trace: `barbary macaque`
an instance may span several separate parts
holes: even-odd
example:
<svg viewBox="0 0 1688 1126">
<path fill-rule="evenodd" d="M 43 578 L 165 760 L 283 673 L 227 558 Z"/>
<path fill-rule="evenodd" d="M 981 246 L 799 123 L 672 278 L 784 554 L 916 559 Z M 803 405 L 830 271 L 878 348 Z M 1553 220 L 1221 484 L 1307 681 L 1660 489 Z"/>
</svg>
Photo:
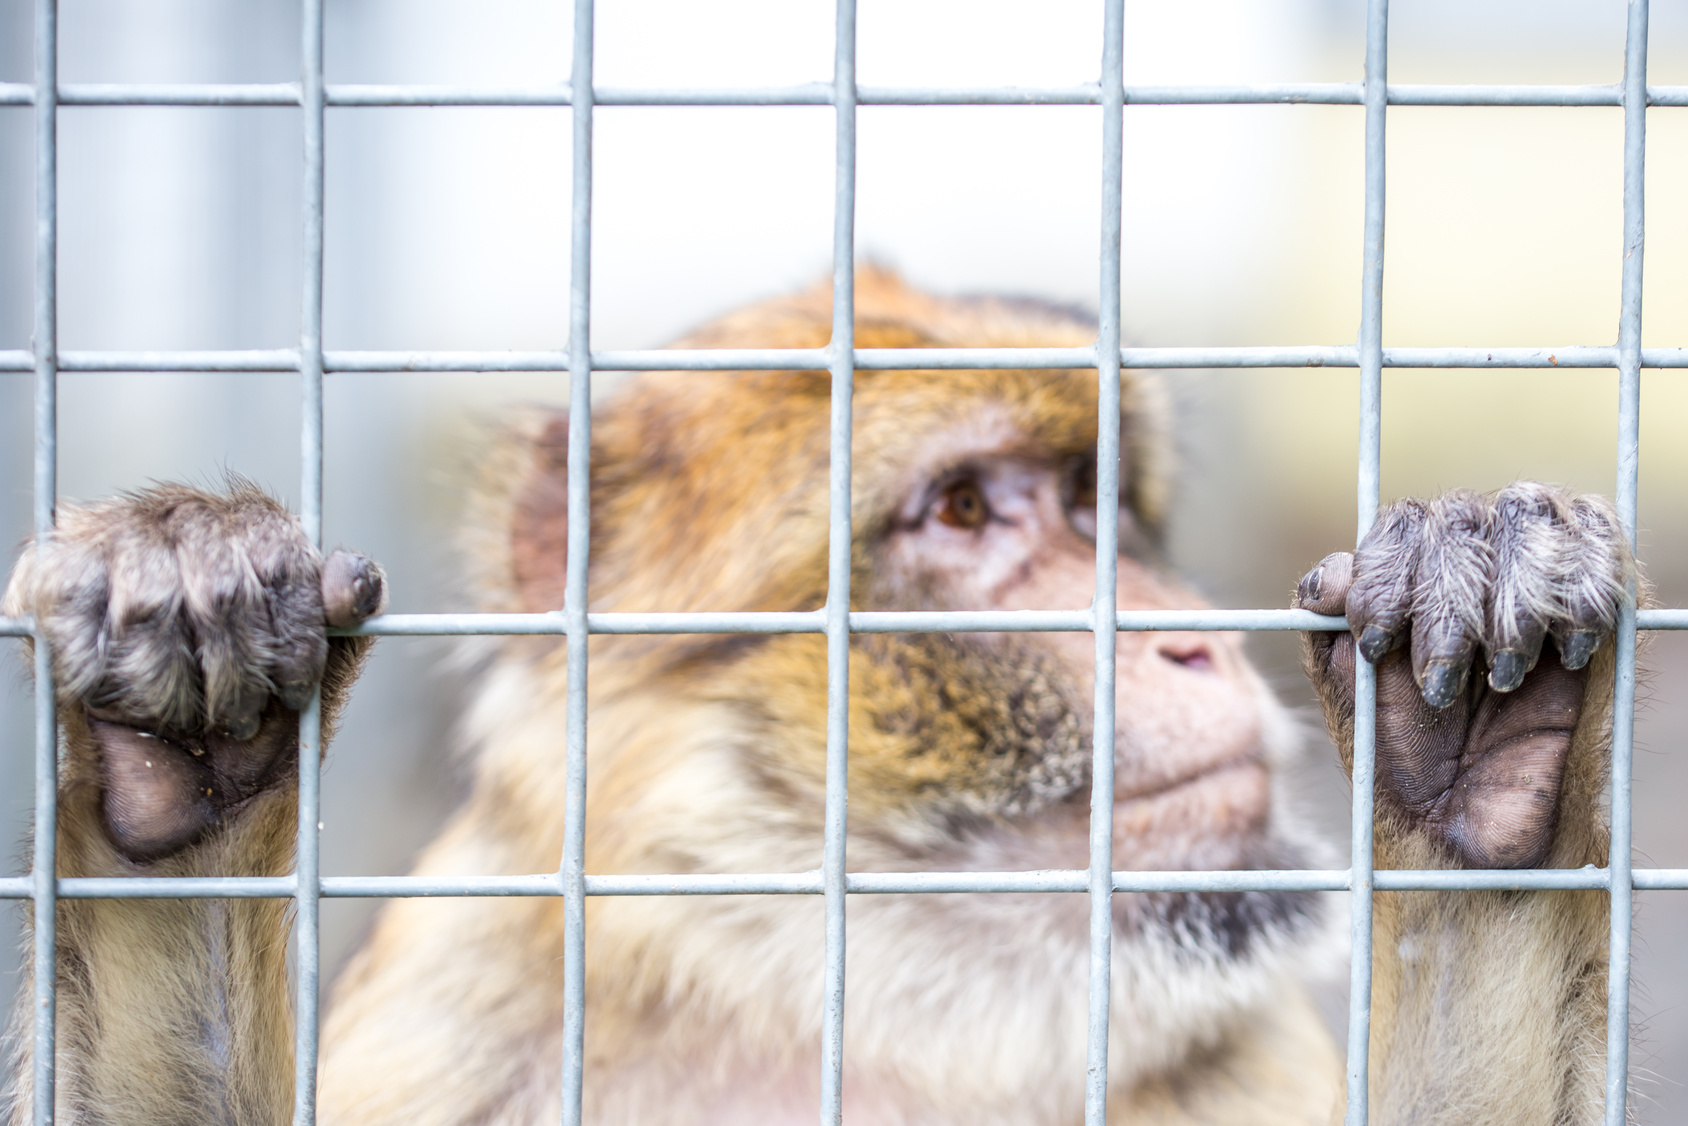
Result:
<svg viewBox="0 0 1688 1126">
<path fill-rule="evenodd" d="M 61 875 L 277 875 L 292 865 L 298 708 L 320 681 L 329 724 L 344 703 L 368 643 L 324 633 L 380 611 L 383 577 L 361 556 L 316 553 L 292 516 L 254 487 L 216 493 L 169 485 L 63 511 L 56 537 L 24 551 L 4 600 L 6 614 L 36 614 L 51 642 L 63 732 L 59 858 Z M 1606 503 L 1522 482 L 1487 497 L 1461 491 L 1388 505 L 1356 552 L 1331 554 L 1300 581 L 1296 605 L 1349 618 L 1351 632 L 1306 635 L 1306 664 L 1344 763 L 1350 761 L 1356 653 L 1378 665 L 1376 857 L 1381 868 L 1602 865 L 1615 614 L 1635 576 L 1627 542 Z M 854 397 L 854 607 L 869 610 L 1084 608 L 1095 593 L 1096 371 L 861 371 Z M 849 867 L 857 871 L 1073 869 L 1086 866 L 1094 643 L 1087 633 L 857 635 L 850 650 Z M 595 636 L 591 650 L 587 871 L 598 873 L 787 872 L 821 864 L 827 663 L 820 636 Z M 829 380 L 823 372 L 641 374 L 593 409 L 590 589 L 594 611 L 810 611 L 826 599 Z M 1078 1124 L 1084 1108 L 1088 903 L 1080 894 L 859 895 L 849 901 L 844 1106 L 850 1124 Z M 1598 891 L 1377 893 L 1371 1095 L 1373 1123 L 1583 1124 L 1601 1113 L 1608 899 Z M 596 897 L 588 902 L 585 1120 L 594 1124 L 808 1124 L 817 1112 L 823 940 L 817 896 Z M 284 907 L 278 900 L 60 902 L 58 1123 L 280 1123 L 289 1119 L 292 1072 Z M 1323 895 L 1286 892 L 1116 895 L 1108 1111 L 1114 1123 L 1325 1124 L 1341 1116 L 1344 1066 L 1308 988 L 1342 964 L 1344 941 Z M 529 898 L 394 900 L 333 990 L 321 1044 L 320 1117 L 328 1124 L 546 1123 L 558 1120 L 563 1050 L 561 902 Z M 1277 773 L 1299 731 L 1227 633 L 1123 632 L 1117 637 L 1116 869 L 1297 868 L 1325 863 L 1316 835 L 1285 811 Z M 472 752 L 472 792 L 416 866 L 431 876 L 554 872 L 563 848 L 565 649 L 555 638 L 496 642 L 465 725 Z M 567 426 L 562 414 L 530 410 L 504 429 L 471 506 L 481 605 L 502 612 L 560 608 L 565 560 Z M 1159 553 L 1170 510 L 1170 413 L 1153 374 L 1123 375 L 1118 605 L 1129 610 L 1199 607 Z M 1095 330 L 1071 314 L 1025 301 L 928 297 L 882 271 L 863 271 L 856 298 L 858 347 L 1089 345 Z M 830 334 L 830 294 L 823 288 L 738 311 L 681 342 L 685 347 L 822 347 Z M 13 1018 L 13 1123 L 28 1119 L 28 1001 Z"/>
</svg>

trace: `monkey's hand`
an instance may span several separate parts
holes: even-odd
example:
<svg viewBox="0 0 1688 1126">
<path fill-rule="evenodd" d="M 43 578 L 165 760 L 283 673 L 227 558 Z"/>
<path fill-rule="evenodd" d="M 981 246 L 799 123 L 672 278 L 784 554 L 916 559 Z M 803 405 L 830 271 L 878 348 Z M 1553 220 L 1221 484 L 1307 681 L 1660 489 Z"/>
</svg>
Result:
<svg viewBox="0 0 1688 1126">
<path fill-rule="evenodd" d="M 1456 490 L 1430 500 L 1402 500 L 1383 511 L 1355 553 L 1331 554 L 1300 581 L 1295 605 L 1321 613 L 1347 615 L 1351 632 L 1304 634 L 1304 661 L 1345 764 L 1351 768 L 1355 651 L 1377 664 L 1376 775 L 1379 820 L 1428 836 L 1459 864 L 1476 867 L 1530 867 L 1548 862 L 1559 834 L 1568 762 L 1579 756 L 1598 759 L 1578 766 L 1578 790 L 1591 790 L 1606 773 L 1611 675 L 1608 641 L 1635 565 L 1615 514 L 1602 498 L 1576 497 L 1537 483 L 1518 482 L 1489 497 Z M 1583 863 L 1585 858 L 1554 856 L 1555 862 Z"/>
<path fill-rule="evenodd" d="M 186 848 L 258 794 L 296 779 L 298 714 L 321 682 L 329 715 L 354 676 L 366 639 L 328 639 L 327 625 L 351 626 L 380 610 L 386 587 L 381 570 L 363 557 L 338 550 L 324 560 L 284 508 L 253 485 L 237 482 L 223 495 L 168 485 L 63 512 L 54 537 L 27 548 L 13 573 L 3 604 L 6 614 L 33 613 L 47 635 L 68 753 L 64 784 L 97 793 L 103 830 L 123 857 L 138 862 L 157 860 Z"/>
</svg>

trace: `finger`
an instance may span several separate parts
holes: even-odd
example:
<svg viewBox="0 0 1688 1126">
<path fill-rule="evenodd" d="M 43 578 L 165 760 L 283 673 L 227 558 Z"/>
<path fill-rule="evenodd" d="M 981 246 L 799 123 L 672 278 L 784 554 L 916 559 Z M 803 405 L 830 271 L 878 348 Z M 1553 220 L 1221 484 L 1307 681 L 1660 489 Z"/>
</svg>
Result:
<svg viewBox="0 0 1688 1126">
<path fill-rule="evenodd" d="M 1538 661 L 1549 624 L 1558 612 L 1557 581 L 1562 543 L 1569 522 L 1558 493 L 1534 482 L 1516 482 L 1497 494 L 1491 539 L 1495 562 L 1495 577 L 1485 609 L 1484 644 L 1489 665 L 1488 684 L 1498 692 L 1514 691 Z"/>
<path fill-rule="evenodd" d="M 251 547 L 267 587 L 272 649 L 269 674 L 283 705 L 294 712 L 303 708 L 321 679 L 329 651 L 324 626 L 321 564 L 288 519 L 267 528 Z"/>
<path fill-rule="evenodd" d="M 1344 707 L 1351 707 L 1352 686 L 1353 640 L 1349 634 L 1330 631 L 1307 631 L 1302 634 L 1304 668 L 1310 677 Z M 1323 614 L 1341 614 L 1352 582 L 1353 554 L 1342 552 L 1329 555 L 1303 577 L 1298 586 L 1293 602 L 1293 607 Z M 1333 650 L 1339 641 L 1346 642 L 1346 651 L 1339 656 L 1347 668 L 1346 677 L 1332 669 L 1333 660 L 1339 657 Z"/>
<path fill-rule="evenodd" d="M 197 729 L 203 712 L 204 688 L 194 640 L 182 613 L 183 593 L 176 555 L 167 540 L 150 527 L 131 527 L 114 536 L 106 549 L 108 600 L 105 618 L 105 657 L 99 681 L 87 695 L 88 704 L 183 730 Z"/>
<path fill-rule="evenodd" d="M 386 602 L 386 586 L 384 573 L 373 561 L 357 553 L 336 549 L 323 565 L 321 584 L 322 599 L 326 620 L 330 626 L 345 628 L 352 627 L 381 612 Z"/>
<path fill-rule="evenodd" d="M 1354 557 L 1352 553 L 1338 552 L 1327 556 L 1299 581 L 1293 607 L 1324 615 L 1339 615 L 1343 613 L 1353 578 Z"/>
<path fill-rule="evenodd" d="M 1550 629 L 1561 651 L 1561 660 L 1567 669 L 1581 669 L 1611 634 L 1633 565 L 1624 533 L 1615 513 L 1601 497 L 1579 497 L 1571 502 L 1569 534 L 1562 538 L 1558 571 L 1557 612 Z"/>
<path fill-rule="evenodd" d="M 35 613 L 41 621 L 51 648 L 55 683 L 63 700 L 84 698 L 98 686 L 106 665 L 108 641 L 107 618 L 109 595 L 106 566 L 102 554 L 62 535 L 30 548 L 14 574 L 9 613 Z"/>
<path fill-rule="evenodd" d="M 1427 513 L 1423 501 L 1402 500 L 1382 512 L 1359 546 L 1352 565 L 1353 580 L 1345 602 L 1350 630 L 1357 640 L 1360 654 L 1373 663 L 1403 641 L 1411 613 L 1420 547 L 1420 529 Z"/>
<path fill-rule="evenodd" d="M 186 503 L 172 512 L 165 526 L 175 549 L 184 617 L 198 642 L 197 651 L 204 679 L 205 728 L 227 731 L 235 739 L 249 739 L 257 733 L 260 715 L 269 698 L 271 686 L 267 671 L 273 655 L 267 592 L 240 537 L 245 516 L 203 504 Z"/>
<path fill-rule="evenodd" d="M 1432 500 L 1423 523 L 1422 542 L 1412 602 L 1411 661 L 1413 674 L 1427 705 L 1440 709 L 1449 705 L 1463 688 L 1484 623 L 1484 604 L 1494 576 L 1494 556 L 1489 540 L 1490 511 L 1485 500 L 1472 492 L 1452 491 Z"/>
</svg>

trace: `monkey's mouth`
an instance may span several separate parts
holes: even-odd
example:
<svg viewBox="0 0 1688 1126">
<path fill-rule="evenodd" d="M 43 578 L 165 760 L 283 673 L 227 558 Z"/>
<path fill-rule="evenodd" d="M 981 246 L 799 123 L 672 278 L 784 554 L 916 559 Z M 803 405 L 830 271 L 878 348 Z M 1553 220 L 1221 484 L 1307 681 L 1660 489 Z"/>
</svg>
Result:
<svg viewBox="0 0 1688 1126">
<path fill-rule="evenodd" d="M 1242 770 L 1253 770 L 1264 774 L 1265 767 L 1259 750 L 1251 749 L 1237 755 L 1204 765 L 1171 778 L 1155 779 L 1132 786 L 1129 782 L 1115 785 L 1116 804 L 1142 800 L 1152 800 L 1230 772 Z"/>
<path fill-rule="evenodd" d="M 1173 778 L 1133 787 L 1128 784 L 1117 788 L 1114 814 L 1116 837 L 1145 840 L 1257 834 L 1265 829 L 1270 805 L 1270 778 L 1260 752 L 1252 750 Z"/>
</svg>

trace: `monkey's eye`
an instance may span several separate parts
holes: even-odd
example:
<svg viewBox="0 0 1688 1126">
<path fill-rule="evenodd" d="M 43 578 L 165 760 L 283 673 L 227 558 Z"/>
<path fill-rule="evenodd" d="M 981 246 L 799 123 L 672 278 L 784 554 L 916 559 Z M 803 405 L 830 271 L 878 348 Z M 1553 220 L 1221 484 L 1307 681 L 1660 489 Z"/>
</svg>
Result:
<svg viewBox="0 0 1688 1126">
<path fill-rule="evenodd" d="M 968 529 L 977 529 L 986 523 L 990 512 L 978 483 L 970 479 L 963 479 L 948 486 L 939 499 L 936 516 L 942 522 L 953 527 Z"/>
<path fill-rule="evenodd" d="M 1087 459 L 1076 467 L 1072 480 L 1072 505 L 1074 509 L 1094 511 L 1097 504 L 1097 468 L 1094 459 Z"/>
</svg>

